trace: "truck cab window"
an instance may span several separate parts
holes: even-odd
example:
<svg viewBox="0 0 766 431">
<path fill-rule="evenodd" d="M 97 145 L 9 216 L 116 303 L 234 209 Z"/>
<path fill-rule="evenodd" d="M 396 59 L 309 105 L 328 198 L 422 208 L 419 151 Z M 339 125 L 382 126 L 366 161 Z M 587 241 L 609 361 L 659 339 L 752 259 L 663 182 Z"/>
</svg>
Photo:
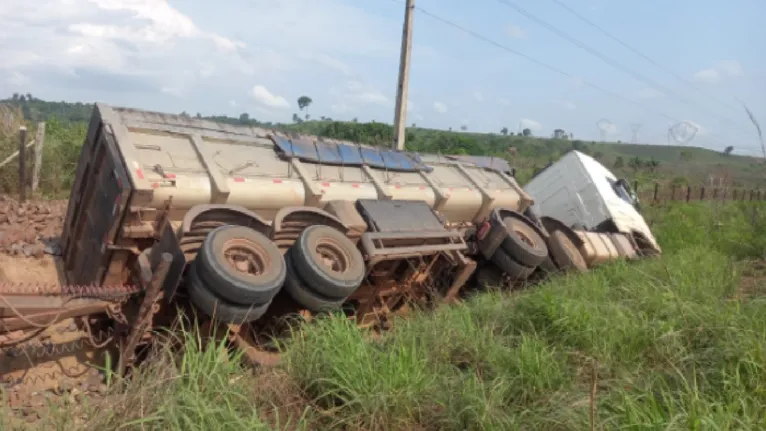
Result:
<svg viewBox="0 0 766 431">
<path fill-rule="evenodd" d="M 616 195 L 626 202 L 632 205 L 636 205 L 636 201 L 635 197 L 626 181 L 622 180 L 614 181 L 608 178 L 606 179 L 610 184 Z"/>
</svg>

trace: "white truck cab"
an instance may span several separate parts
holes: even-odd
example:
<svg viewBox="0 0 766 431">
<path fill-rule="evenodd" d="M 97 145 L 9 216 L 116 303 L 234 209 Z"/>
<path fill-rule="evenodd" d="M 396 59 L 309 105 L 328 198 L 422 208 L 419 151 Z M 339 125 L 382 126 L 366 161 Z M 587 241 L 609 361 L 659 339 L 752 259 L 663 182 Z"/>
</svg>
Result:
<svg viewBox="0 0 766 431">
<path fill-rule="evenodd" d="M 602 164 L 589 155 L 573 150 L 535 176 L 523 189 L 535 199 L 534 208 L 539 215 L 556 218 L 570 227 L 596 232 L 609 232 L 641 235 L 659 252 L 661 250 L 649 227 L 638 209 L 638 199 L 626 181 L 618 178 Z"/>
</svg>

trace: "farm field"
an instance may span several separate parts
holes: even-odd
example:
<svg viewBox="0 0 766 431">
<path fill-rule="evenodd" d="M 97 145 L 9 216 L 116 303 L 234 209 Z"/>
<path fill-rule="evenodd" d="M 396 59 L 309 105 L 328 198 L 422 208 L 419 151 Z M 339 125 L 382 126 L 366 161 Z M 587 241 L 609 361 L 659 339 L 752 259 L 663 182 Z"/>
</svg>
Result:
<svg viewBox="0 0 766 431">
<path fill-rule="evenodd" d="M 293 337 L 283 341 L 284 363 L 274 368 L 253 370 L 243 366 L 233 353 L 213 344 L 203 348 L 193 329 L 173 338 L 183 349 L 160 348 L 122 392 L 115 383 L 106 395 L 91 397 L 72 393 L 50 398 L 49 407 L 32 413 L 31 429 L 239 430 L 244 429 L 534 429 L 557 430 L 604 429 L 758 429 L 765 427 L 766 383 L 766 325 L 764 321 L 766 282 L 766 209 L 759 203 L 731 203 L 715 209 L 707 202 L 646 209 L 665 254 L 660 259 L 609 264 L 582 275 L 561 276 L 529 290 L 480 294 L 460 305 L 410 315 L 381 337 L 369 338 L 344 319 L 324 318 L 295 328 Z M 14 417 L 7 410 L 0 421 L 1 429 L 24 429 L 29 418 Z"/>
</svg>

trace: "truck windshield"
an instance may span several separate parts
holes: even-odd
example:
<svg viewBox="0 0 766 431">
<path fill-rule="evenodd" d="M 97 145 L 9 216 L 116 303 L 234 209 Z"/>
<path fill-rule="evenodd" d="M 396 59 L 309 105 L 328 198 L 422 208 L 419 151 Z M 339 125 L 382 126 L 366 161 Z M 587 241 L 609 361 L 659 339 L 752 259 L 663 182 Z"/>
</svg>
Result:
<svg viewBox="0 0 766 431">
<path fill-rule="evenodd" d="M 626 188 L 626 184 L 622 181 L 614 181 L 608 178 L 607 179 L 608 181 L 617 195 L 619 197 L 623 200 L 631 205 L 635 205 L 635 201 L 632 195 L 631 191 Z"/>
</svg>

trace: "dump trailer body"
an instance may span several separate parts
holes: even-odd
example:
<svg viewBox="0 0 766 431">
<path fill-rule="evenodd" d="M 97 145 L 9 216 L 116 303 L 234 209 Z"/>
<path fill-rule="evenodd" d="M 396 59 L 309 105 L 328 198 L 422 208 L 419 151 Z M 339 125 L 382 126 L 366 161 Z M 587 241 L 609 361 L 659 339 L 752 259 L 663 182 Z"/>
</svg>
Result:
<svg viewBox="0 0 766 431">
<path fill-rule="evenodd" d="M 618 232 L 628 234 L 638 233 L 647 239 L 656 250 L 660 252 L 660 247 L 643 217 L 631 202 L 631 198 L 617 184 L 618 180 L 614 174 L 592 157 L 578 151 L 573 150 L 535 176 L 523 189 L 535 198 L 534 208 L 542 215 L 553 217 L 570 226 L 579 226 L 591 231 L 601 231 L 608 221 L 612 223 Z"/>
<path fill-rule="evenodd" d="M 286 134 L 257 127 L 234 126 L 174 115 L 97 104 L 83 148 L 64 228 L 63 243 L 68 284 L 124 283 L 130 271 L 124 267 L 131 254 L 158 235 L 155 223 L 160 215 L 179 225 L 191 208 L 207 204 L 225 204 L 245 207 L 270 224 L 281 209 L 302 206 L 324 208 L 331 202 L 367 199 L 424 201 L 452 225 L 470 224 L 484 219 L 495 207 L 524 211 L 533 201 L 510 176 L 493 168 L 440 156 L 395 152 L 344 141 Z"/>
</svg>

